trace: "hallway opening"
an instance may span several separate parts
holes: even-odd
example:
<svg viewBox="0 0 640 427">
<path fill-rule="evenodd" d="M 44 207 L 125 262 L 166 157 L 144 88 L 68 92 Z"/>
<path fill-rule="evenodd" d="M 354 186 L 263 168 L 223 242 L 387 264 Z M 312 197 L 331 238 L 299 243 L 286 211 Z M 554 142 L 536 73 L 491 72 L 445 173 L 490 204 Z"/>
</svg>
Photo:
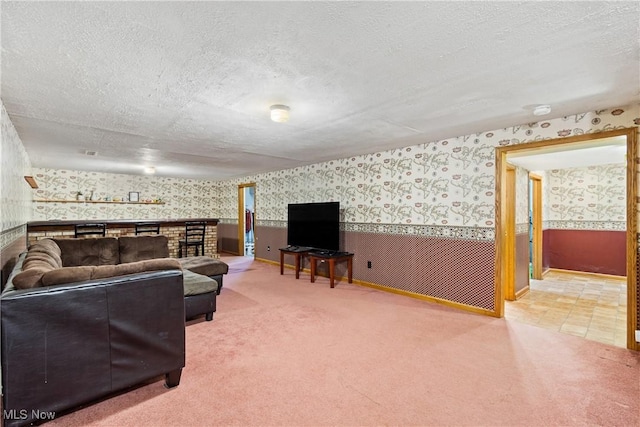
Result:
<svg viewBox="0 0 640 427">
<path fill-rule="evenodd" d="M 238 193 L 238 255 L 255 258 L 255 183 L 239 184 Z"/>
<path fill-rule="evenodd" d="M 496 164 L 496 303 L 498 315 L 579 336 L 633 349 L 638 349 L 634 334 L 637 327 L 636 263 L 637 256 L 636 181 L 636 129 L 622 129 L 612 131 L 496 148 Z M 524 215 L 509 212 L 517 202 L 510 199 L 508 167 L 521 167 L 527 172 L 522 174 L 529 184 L 528 172 L 557 174 L 562 165 L 554 169 L 547 164 L 562 158 L 574 160 L 589 149 L 602 150 L 612 148 L 623 148 L 618 161 L 622 168 L 622 180 L 625 184 L 613 196 L 598 185 L 586 185 L 581 190 L 571 183 L 564 184 L 562 180 L 577 174 L 569 167 L 545 192 L 554 196 L 553 203 L 544 202 L 544 243 L 537 248 L 545 247 L 543 263 L 545 273 L 541 280 L 530 278 L 531 245 L 530 234 L 532 222 L 530 195 L 524 190 Z M 611 255 L 616 268 L 608 275 L 589 274 L 609 271 L 580 266 L 580 257 L 588 257 L 589 252 L 602 251 L 601 245 L 608 244 L 613 234 L 618 235 L 621 251 Z M 547 153 L 538 169 L 519 160 Z M 610 198 L 611 211 L 605 210 L 597 203 L 590 203 L 589 197 Z M 604 170 L 596 179 L 606 181 L 611 174 L 606 162 L 598 159 Z M 580 246 L 572 236 L 590 236 L 594 240 Z M 523 244 L 513 247 L 520 237 L 524 235 Z M 513 291 L 517 298 L 509 298 L 509 289 Z M 524 277 L 524 283 L 516 283 L 515 279 Z M 515 300 L 505 304 L 505 299 Z M 511 222 L 515 217 L 517 225 Z"/>
</svg>

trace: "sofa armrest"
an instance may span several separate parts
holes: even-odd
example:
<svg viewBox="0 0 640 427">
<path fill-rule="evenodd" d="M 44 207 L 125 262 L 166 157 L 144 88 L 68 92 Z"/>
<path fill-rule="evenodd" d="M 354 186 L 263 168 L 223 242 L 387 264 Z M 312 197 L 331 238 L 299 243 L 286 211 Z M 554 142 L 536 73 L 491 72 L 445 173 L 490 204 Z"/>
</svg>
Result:
<svg viewBox="0 0 640 427">
<path fill-rule="evenodd" d="M 71 284 L 4 292 L 1 299 L 1 349 L 3 408 L 5 414 L 25 410 L 31 415 L 33 410 L 57 412 L 74 407 L 146 380 L 182 368 L 185 361 L 183 280 L 181 270 L 167 270 Z M 15 420 L 5 419 L 5 427 L 27 423 L 31 420 Z"/>
</svg>

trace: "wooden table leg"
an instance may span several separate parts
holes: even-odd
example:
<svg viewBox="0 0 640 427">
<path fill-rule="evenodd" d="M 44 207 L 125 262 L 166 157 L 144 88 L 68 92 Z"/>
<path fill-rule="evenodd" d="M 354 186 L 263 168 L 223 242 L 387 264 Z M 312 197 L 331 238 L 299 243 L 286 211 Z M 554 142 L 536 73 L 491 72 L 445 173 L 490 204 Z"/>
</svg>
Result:
<svg viewBox="0 0 640 427">
<path fill-rule="evenodd" d="M 294 253 L 295 261 L 295 271 L 296 279 L 299 279 L 300 265 L 300 255 L 301 254 L 297 253 L 295 255 Z"/>
<path fill-rule="evenodd" d="M 316 259 L 312 257 L 310 257 L 310 268 L 311 282 L 314 283 L 315 281 L 316 260 Z"/>
<path fill-rule="evenodd" d="M 352 283 L 352 257 L 349 257 L 348 260 L 348 283 Z"/>
<path fill-rule="evenodd" d="M 330 283 L 330 287 L 333 288 L 334 288 L 334 278 L 335 260 L 332 258 L 330 258 L 329 261 L 329 267 Z"/>
<path fill-rule="evenodd" d="M 280 274 L 283 275 L 283 271 L 284 257 L 284 252 L 281 251 L 280 254 Z"/>
</svg>

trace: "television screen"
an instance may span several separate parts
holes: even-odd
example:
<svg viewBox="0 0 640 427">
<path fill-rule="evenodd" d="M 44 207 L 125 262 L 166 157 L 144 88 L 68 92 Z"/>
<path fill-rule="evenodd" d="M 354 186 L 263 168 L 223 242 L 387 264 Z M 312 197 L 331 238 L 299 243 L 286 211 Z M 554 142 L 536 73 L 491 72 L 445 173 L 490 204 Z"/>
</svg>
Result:
<svg viewBox="0 0 640 427">
<path fill-rule="evenodd" d="M 340 206 L 339 202 L 324 202 L 318 203 L 288 204 L 288 217 L 287 244 L 290 246 L 308 247 L 332 251 L 339 251 L 339 230 Z"/>
</svg>

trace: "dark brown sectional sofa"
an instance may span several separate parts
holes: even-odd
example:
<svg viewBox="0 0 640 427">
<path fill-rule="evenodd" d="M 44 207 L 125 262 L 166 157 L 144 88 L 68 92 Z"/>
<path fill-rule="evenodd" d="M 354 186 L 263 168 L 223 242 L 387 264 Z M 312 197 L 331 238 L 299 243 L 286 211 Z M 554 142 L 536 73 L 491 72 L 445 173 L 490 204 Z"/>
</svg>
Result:
<svg viewBox="0 0 640 427">
<path fill-rule="evenodd" d="M 0 297 L 1 365 L 4 425 L 10 427 L 38 422 L 38 414 L 59 413 L 164 374 L 167 387 L 177 387 L 185 361 L 185 319 L 204 314 L 211 320 L 219 287 L 215 279 L 182 268 L 181 260 L 168 258 L 167 237 L 161 235 L 87 239 L 43 239 L 32 245 L 26 253 L 21 254 Z M 200 259 L 183 259 L 182 263 L 192 263 L 195 270 L 219 274 L 220 280 L 229 268 L 221 261 L 199 257 Z"/>
<path fill-rule="evenodd" d="M 126 238 L 121 239 L 107 237 L 103 238 L 71 239 L 42 239 L 31 246 L 26 254 L 21 270 L 13 277 L 9 286 L 13 285 L 17 289 L 26 289 L 107 278 L 150 271 L 181 269 L 180 263 L 175 259 L 163 257 L 161 253 L 155 253 L 131 250 L 131 245 L 126 243 Z M 164 240 L 158 239 L 153 235 L 153 240 Z M 148 245 L 154 247 L 160 245 Z"/>
</svg>

